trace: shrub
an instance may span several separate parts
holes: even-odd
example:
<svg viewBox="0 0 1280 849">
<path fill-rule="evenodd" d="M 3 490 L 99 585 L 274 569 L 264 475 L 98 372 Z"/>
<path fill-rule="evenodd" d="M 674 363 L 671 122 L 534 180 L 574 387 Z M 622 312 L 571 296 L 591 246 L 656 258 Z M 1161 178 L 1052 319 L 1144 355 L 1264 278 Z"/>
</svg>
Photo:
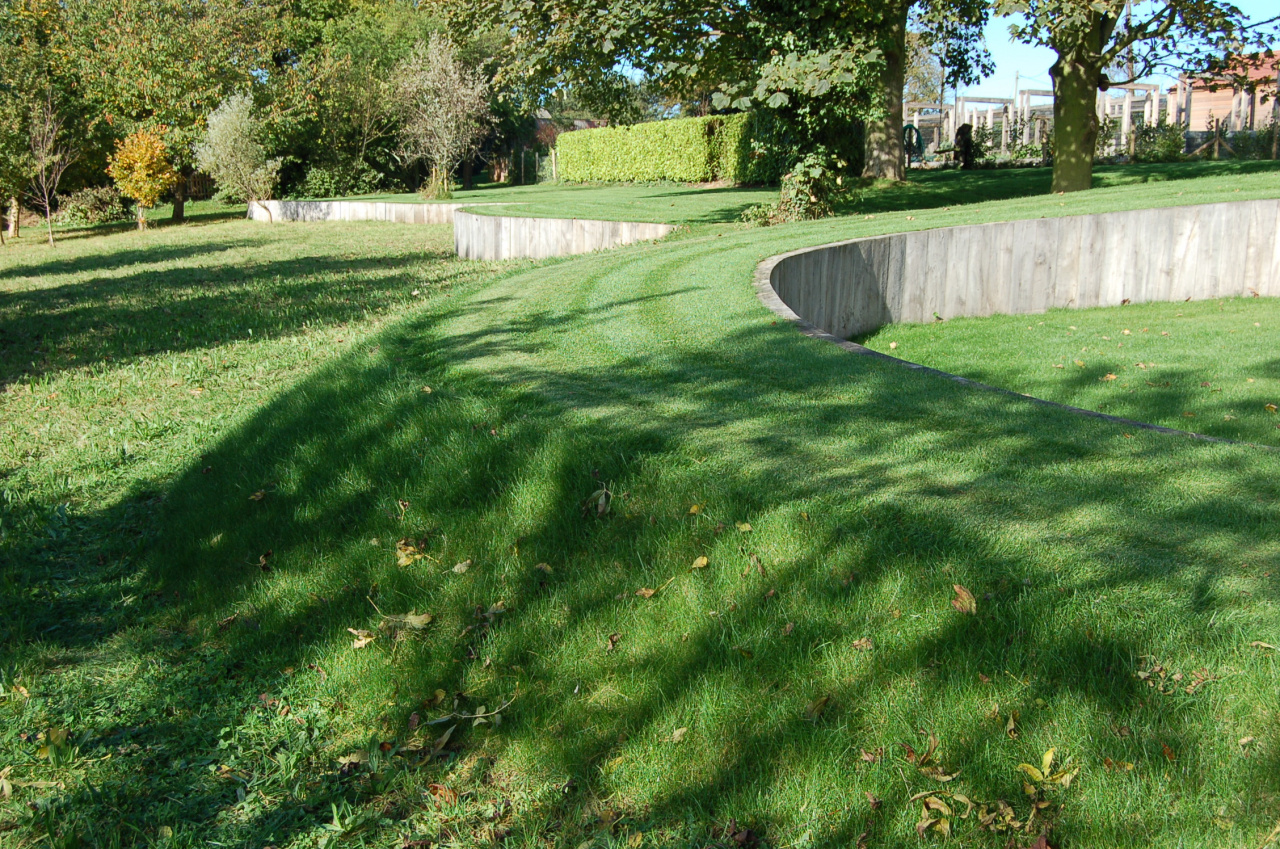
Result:
<svg viewBox="0 0 1280 849">
<path fill-rule="evenodd" d="M 722 117 L 712 142 L 716 178 L 739 184 L 776 184 L 786 170 L 787 151 L 779 129 L 782 125 L 774 113 L 758 112 L 745 112 Z"/>
<path fill-rule="evenodd" d="M 164 129 L 142 129 L 132 133 L 117 144 L 116 152 L 109 160 L 107 172 L 113 179 L 121 194 L 136 201 L 138 229 L 146 228 L 145 210 L 155 206 L 163 194 L 171 188 L 179 177 L 169 160 L 167 147 L 163 138 Z"/>
<path fill-rule="evenodd" d="M 195 149 L 197 167 L 212 177 L 219 186 L 218 199 L 235 199 L 252 205 L 270 197 L 278 181 L 281 159 L 267 159 L 265 148 L 257 139 L 259 132 L 258 124 L 252 114 L 252 101 L 248 95 L 238 94 L 227 99 L 209 116 L 206 133 Z"/>
<path fill-rule="evenodd" d="M 314 165 L 308 168 L 304 179 L 293 194 L 300 198 L 332 198 L 374 193 L 382 189 L 384 181 L 383 175 L 364 162 L 357 161 L 328 165 Z"/>
<path fill-rule="evenodd" d="M 833 214 L 835 201 L 844 193 L 843 173 L 849 163 L 817 154 L 808 154 L 782 177 L 779 200 L 774 203 L 757 205 L 743 213 L 743 221 L 764 226 L 824 218 Z"/>
<path fill-rule="evenodd" d="M 862 125 L 840 109 L 836 119 L 822 118 L 806 105 L 773 110 L 764 110 L 696 118 L 673 119 L 628 126 L 575 131 L 562 134 L 556 141 L 560 178 L 570 182 L 638 182 L 653 181 L 702 182 L 714 180 L 740 184 L 777 184 L 790 165 L 813 153 L 832 162 L 843 161 L 856 168 L 861 159 Z"/>
<path fill-rule="evenodd" d="M 1246 130 L 1240 130 L 1232 133 L 1229 137 L 1229 143 L 1237 158 L 1251 160 L 1270 159 L 1273 147 L 1273 140 L 1276 130 L 1276 126 L 1273 122 L 1263 129 L 1254 131 Z"/>
<path fill-rule="evenodd" d="M 1155 125 L 1140 124 L 1134 128 L 1135 136 L 1134 160 L 1140 162 L 1176 162 L 1185 159 L 1185 138 L 1183 128 L 1162 121 Z"/>
<path fill-rule="evenodd" d="M 60 224 L 74 226 L 89 226 L 105 223 L 129 220 L 133 216 L 126 207 L 122 195 L 113 185 L 100 187 L 86 187 L 59 199 L 57 220 Z"/>
</svg>

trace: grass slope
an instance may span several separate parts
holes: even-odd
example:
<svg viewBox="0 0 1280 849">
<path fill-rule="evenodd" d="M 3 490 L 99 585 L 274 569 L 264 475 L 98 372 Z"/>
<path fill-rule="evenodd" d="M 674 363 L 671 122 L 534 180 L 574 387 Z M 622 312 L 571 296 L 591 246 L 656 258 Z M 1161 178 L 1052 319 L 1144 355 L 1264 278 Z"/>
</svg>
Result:
<svg viewBox="0 0 1280 849">
<path fill-rule="evenodd" d="M 496 272 L 421 253 L 448 233 L 393 225 L 222 225 L 69 243 L 54 254 L 25 245 L 0 258 L 7 447 L 76 417 L 104 424 L 75 451 L 72 432 L 3 455 L 0 752 L 14 790 L 0 817 L 16 844 L 119 846 L 512 846 L 916 846 L 924 792 L 964 846 L 1030 846 L 1045 829 L 1060 846 L 1257 846 L 1280 818 L 1280 740 L 1276 713 L 1280 634 L 1280 460 L 1273 452 L 1138 433 L 856 357 L 797 334 L 756 302 L 749 277 L 760 258 L 795 247 L 909 227 L 1180 202 L 1179 190 L 1152 186 L 763 230 L 705 227 L 663 244 Z M 1197 201 L 1280 194 L 1277 177 L 1218 177 L 1189 186 Z M 1075 779 L 1023 789 L 1048 748 Z M 976 614 L 956 610 L 957 584 L 974 593 Z"/>
</svg>

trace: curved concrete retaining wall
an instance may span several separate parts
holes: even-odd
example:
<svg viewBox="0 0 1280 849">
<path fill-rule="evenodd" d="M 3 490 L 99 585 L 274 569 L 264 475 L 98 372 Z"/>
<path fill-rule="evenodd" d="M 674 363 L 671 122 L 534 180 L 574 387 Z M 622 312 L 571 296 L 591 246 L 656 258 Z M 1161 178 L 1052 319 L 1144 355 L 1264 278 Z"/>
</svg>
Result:
<svg viewBox="0 0 1280 849">
<path fill-rule="evenodd" d="M 456 251 L 460 257 L 478 260 L 501 260 L 517 258 L 541 258 L 581 254 L 664 237 L 675 229 L 674 225 L 663 224 L 567 219 L 508 217 L 480 215 L 459 211 L 454 218 Z"/>
<path fill-rule="evenodd" d="M 455 224 L 455 248 L 459 256 L 477 260 L 534 259 L 587 253 L 663 237 L 675 229 L 674 225 L 575 219 L 529 218 L 485 216 L 462 212 L 463 207 L 496 206 L 507 204 L 400 203 L 367 201 L 286 201 L 272 200 L 250 206 L 250 217 L 257 221 L 380 221 L 415 224 Z"/>
<path fill-rule="evenodd" d="M 404 203 L 365 201 L 286 201 L 273 200 L 262 202 L 270 210 L 270 214 L 256 203 L 250 207 L 250 215 L 254 221 L 382 221 L 415 224 L 447 224 L 453 222 L 455 213 L 465 205 L 448 203 Z M 469 206 L 485 205 L 473 203 Z"/>
<path fill-rule="evenodd" d="M 759 270 L 779 300 L 799 318 L 842 340 L 891 323 L 932 321 L 936 314 L 944 318 L 1042 312 L 1053 307 L 1086 307 L 1248 295 L 1280 295 L 1280 200 L 1263 200 L 953 227 L 867 238 L 810 248 L 771 258 Z"/>
</svg>

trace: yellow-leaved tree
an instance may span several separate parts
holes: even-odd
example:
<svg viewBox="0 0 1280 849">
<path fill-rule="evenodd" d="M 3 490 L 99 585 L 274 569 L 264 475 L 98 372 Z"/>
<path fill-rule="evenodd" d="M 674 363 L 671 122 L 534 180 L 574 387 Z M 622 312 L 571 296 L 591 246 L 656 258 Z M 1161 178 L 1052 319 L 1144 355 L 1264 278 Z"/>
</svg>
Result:
<svg viewBox="0 0 1280 849">
<path fill-rule="evenodd" d="M 171 163 L 163 136 L 165 130 L 144 128 L 136 131 L 117 143 L 115 154 L 110 157 L 107 172 L 112 178 L 121 194 L 136 201 L 138 229 L 146 229 L 145 211 L 157 204 L 164 193 L 174 186 L 179 176 Z"/>
</svg>

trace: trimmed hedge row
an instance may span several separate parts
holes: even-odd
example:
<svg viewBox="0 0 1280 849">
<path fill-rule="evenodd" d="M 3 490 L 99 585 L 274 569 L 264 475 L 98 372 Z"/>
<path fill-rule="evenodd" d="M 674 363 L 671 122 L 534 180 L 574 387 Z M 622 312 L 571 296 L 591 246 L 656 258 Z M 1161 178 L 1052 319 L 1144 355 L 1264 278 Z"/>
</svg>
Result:
<svg viewBox="0 0 1280 849">
<path fill-rule="evenodd" d="M 749 112 L 731 115 L 665 120 L 627 126 L 581 130 L 560 134 L 556 143 L 560 178 L 570 182 L 638 182 L 651 181 L 706 182 L 718 180 L 736 183 L 772 182 L 778 178 L 768 157 L 759 156 L 754 150 L 752 135 L 758 121 Z"/>
</svg>

